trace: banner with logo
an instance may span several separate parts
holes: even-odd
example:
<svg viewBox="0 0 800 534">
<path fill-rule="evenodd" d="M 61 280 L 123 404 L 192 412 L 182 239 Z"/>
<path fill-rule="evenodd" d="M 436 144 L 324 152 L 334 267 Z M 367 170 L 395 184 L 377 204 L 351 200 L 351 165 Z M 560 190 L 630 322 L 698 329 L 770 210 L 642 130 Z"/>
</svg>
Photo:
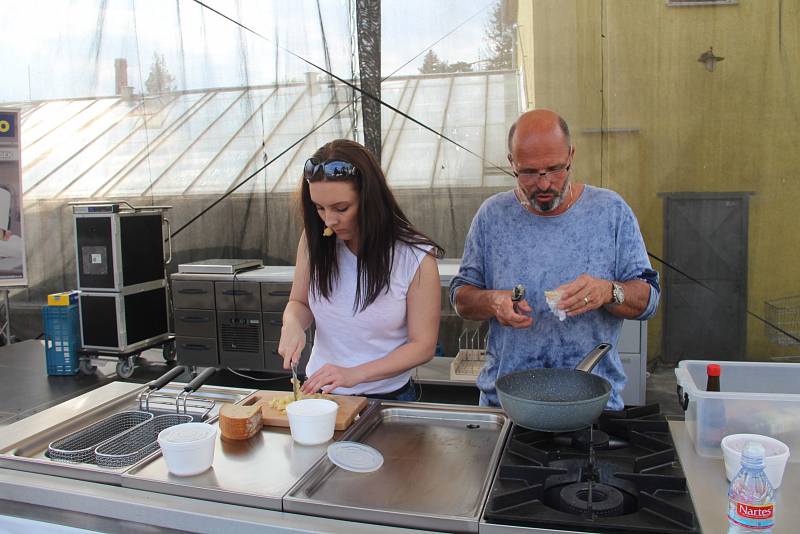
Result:
<svg viewBox="0 0 800 534">
<path fill-rule="evenodd" d="M 21 153 L 20 111 L 16 109 L 0 109 L 0 287 L 27 285 L 27 277 L 22 212 Z"/>
</svg>

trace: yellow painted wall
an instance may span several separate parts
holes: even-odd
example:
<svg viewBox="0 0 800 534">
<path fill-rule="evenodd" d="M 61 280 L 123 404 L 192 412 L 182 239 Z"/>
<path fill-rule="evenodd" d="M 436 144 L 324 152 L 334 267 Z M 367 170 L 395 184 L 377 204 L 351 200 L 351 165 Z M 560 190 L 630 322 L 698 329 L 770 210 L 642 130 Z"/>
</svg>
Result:
<svg viewBox="0 0 800 534">
<path fill-rule="evenodd" d="M 663 202 L 658 192 L 752 191 L 749 216 L 748 310 L 764 316 L 764 301 L 800 294 L 800 107 L 800 2 L 775 0 L 740 0 L 737 5 L 670 7 L 662 0 L 519 0 L 519 57 L 526 72 L 528 107 L 548 107 L 561 113 L 571 126 L 576 147 L 576 179 L 617 190 L 636 212 L 649 250 L 660 257 L 663 251 Z M 784 355 L 800 355 L 800 346 L 781 347 L 767 339 L 763 323 L 747 318 L 747 358 L 755 360 Z M 661 354 L 661 316 L 650 321 L 648 348 L 650 359 Z M 711 73 L 696 59 L 712 45 L 715 55 L 725 57 Z M 586 132 L 598 128 L 631 128 L 636 132 L 603 134 Z"/>
</svg>

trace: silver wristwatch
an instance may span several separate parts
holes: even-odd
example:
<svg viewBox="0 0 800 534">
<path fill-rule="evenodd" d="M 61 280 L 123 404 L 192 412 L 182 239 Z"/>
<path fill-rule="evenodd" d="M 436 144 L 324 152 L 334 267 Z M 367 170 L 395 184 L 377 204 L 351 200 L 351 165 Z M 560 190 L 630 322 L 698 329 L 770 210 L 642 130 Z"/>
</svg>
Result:
<svg viewBox="0 0 800 534">
<path fill-rule="evenodd" d="M 625 298 L 624 289 L 622 285 L 616 282 L 612 281 L 612 304 L 624 304 Z"/>
</svg>

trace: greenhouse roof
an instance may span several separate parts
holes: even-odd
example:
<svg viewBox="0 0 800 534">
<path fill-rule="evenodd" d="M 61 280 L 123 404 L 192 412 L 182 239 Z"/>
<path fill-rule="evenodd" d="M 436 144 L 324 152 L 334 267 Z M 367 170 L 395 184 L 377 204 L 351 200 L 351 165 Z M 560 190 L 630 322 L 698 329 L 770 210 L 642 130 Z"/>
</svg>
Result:
<svg viewBox="0 0 800 534">
<path fill-rule="evenodd" d="M 286 152 L 239 189 L 237 193 L 294 191 L 305 159 L 326 141 L 341 137 L 362 139 L 360 119 L 356 125 L 350 108 L 328 120 L 352 101 L 352 92 L 344 85 L 322 82 L 310 75 L 306 83 L 179 92 L 157 96 L 118 96 L 21 103 L 23 191 L 27 200 L 222 194 L 239 185 L 272 158 Z M 382 82 L 382 100 L 457 142 L 469 151 L 441 138 L 383 105 L 382 110 L 382 164 L 393 188 L 483 187 L 510 183 L 510 177 L 495 166 L 506 168 L 506 130 L 519 112 L 519 78 L 514 70 L 474 73 L 401 77 Z M 322 127 L 292 148 L 287 148 L 322 123 Z"/>
</svg>

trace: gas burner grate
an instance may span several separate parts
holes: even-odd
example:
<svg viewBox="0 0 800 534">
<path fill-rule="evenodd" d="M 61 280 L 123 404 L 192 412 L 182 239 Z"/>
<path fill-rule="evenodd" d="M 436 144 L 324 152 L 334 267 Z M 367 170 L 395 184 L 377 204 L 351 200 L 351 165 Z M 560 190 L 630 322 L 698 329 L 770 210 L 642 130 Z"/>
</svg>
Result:
<svg viewBox="0 0 800 534">
<path fill-rule="evenodd" d="M 557 528 L 598 532 L 630 532 L 684 534 L 698 532 L 695 515 L 682 470 L 679 466 L 666 421 L 657 405 L 625 409 L 620 412 L 604 412 L 594 427 L 590 438 L 588 432 L 555 434 L 528 430 L 517 426 L 513 429 L 494 480 L 485 514 L 486 522 L 502 525 Z M 588 444 L 591 439 L 594 448 L 590 455 Z"/>
</svg>

